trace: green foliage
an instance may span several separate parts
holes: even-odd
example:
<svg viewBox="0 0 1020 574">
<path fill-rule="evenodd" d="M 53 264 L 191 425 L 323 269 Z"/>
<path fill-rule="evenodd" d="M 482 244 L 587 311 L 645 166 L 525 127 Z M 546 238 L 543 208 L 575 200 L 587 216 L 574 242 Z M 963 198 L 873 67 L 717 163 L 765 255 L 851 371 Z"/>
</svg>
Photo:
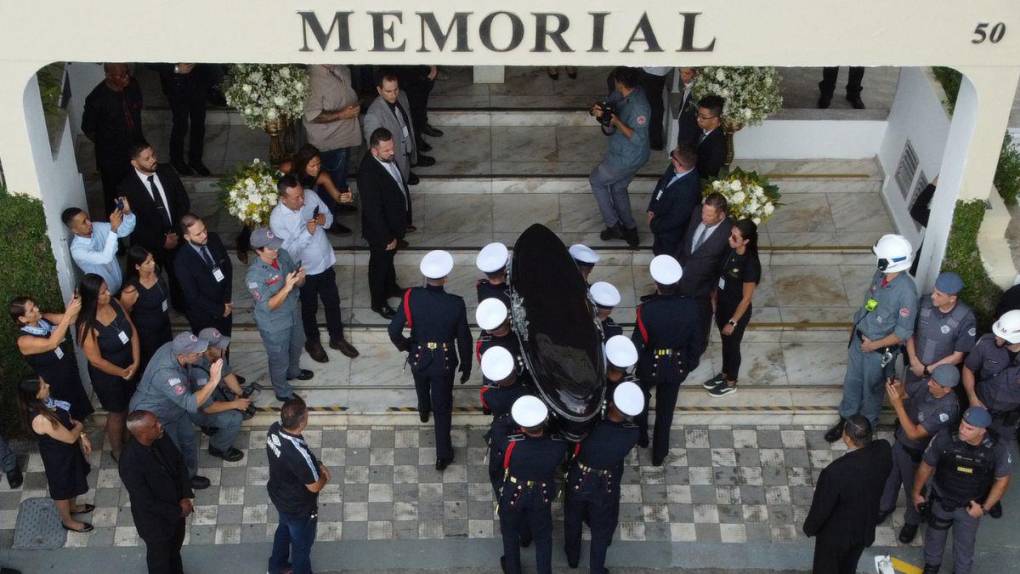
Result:
<svg viewBox="0 0 1020 574">
<path fill-rule="evenodd" d="M 63 305 L 57 281 L 55 260 L 50 247 L 42 204 L 39 200 L 23 195 L 10 194 L 0 186 L 0 229 L 4 229 L 6 236 L 0 244 L 0 261 L 4 261 L 3 279 L 0 283 L 0 301 L 5 306 L 15 296 L 30 295 L 46 310 L 60 310 Z M 0 328 L 0 407 L 0 429 L 6 437 L 16 433 L 22 426 L 18 423 L 14 384 L 22 378 L 31 374 L 31 370 L 18 351 L 15 341 L 17 332 L 10 322 L 6 327 Z M 8 317 L 2 317 L 0 321 L 9 321 Z"/>
<path fill-rule="evenodd" d="M 986 202 L 979 200 L 957 201 L 947 247 L 941 271 L 953 271 L 959 274 L 966 283 L 960 297 L 973 308 L 977 317 L 979 332 L 987 332 L 994 318 L 994 311 L 1003 291 L 988 277 L 981 259 L 977 243 L 977 237 L 986 209 Z"/>
<path fill-rule="evenodd" d="M 953 113 L 962 77 L 961 73 L 952 68 L 944 67 L 934 67 L 933 72 L 936 78 L 942 86 L 946 96 L 946 100 L 944 103 L 950 115 Z"/>
<path fill-rule="evenodd" d="M 1011 136 L 1008 132 L 1004 138 L 993 182 L 999 194 L 1008 205 L 1015 205 L 1020 194 L 1020 150 L 1013 144 Z"/>
<path fill-rule="evenodd" d="M 37 77 L 44 111 L 46 115 L 56 114 L 60 112 L 61 89 L 64 73 L 64 62 L 55 62 L 40 69 L 37 73 Z"/>
</svg>

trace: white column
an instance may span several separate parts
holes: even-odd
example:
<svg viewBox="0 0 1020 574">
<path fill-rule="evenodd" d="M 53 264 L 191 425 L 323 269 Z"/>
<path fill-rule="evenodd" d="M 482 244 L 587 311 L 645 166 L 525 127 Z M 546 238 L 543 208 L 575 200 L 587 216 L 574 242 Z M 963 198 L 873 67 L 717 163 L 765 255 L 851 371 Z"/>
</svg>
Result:
<svg viewBox="0 0 1020 574">
<path fill-rule="evenodd" d="M 917 279 L 919 290 L 926 291 L 932 287 L 942 263 L 957 200 L 988 199 L 993 190 L 992 183 L 1003 136 L 1007 126 L 1020 72 L 1020 68 L 984 67 L 960 68 L 963 76 L 950 126 L 929 221 L 920 258 Z"/>
</svg>

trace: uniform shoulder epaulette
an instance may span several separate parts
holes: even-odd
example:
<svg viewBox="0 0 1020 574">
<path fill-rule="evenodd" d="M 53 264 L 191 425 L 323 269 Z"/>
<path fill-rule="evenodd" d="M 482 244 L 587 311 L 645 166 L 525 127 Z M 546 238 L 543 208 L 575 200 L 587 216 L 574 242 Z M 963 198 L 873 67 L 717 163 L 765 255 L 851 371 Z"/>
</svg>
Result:
<svg viewBox="0 0 1020 574">
<path fill-rule="evenodd" d="M 511 442 L 517 442 L 525 440 L 526 436 L 523 434 L 513 434 L 508 436 L 508 440 Z"/>
</svg>

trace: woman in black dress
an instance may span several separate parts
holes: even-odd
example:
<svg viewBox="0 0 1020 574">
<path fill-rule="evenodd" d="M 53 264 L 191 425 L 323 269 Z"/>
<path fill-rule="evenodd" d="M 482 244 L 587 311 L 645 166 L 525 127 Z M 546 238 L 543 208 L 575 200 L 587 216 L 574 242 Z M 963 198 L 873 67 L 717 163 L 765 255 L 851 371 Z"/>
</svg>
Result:
<svg viewBox="0 0 1020 574">
<path fill-rule="evenodd" d="M 120 303 L 129 314 L 139 334 L 140 350 L 140 363 L 137 370 L 139 376 L 143 374 L 150 359 L 160 346 L 171 341 L 172 337 L 170 318 L 168 312 L 169 290 L 163 279 L 159 277 L 157 266 L 153 257 L 145 248 L 135 245 L 128 250 L 124 285 L 119 296 Z"/>
<path fill-rule="evenodd" d="M 70 415 L 79 421 L 95 412 L 81 381 L 73 347 L 67 335 L 69 329 L 79 314 L 81 307 L 80 299 L 76 296 L 68 305 L 65 313 L 43 313 L 31 297 L 16 297 L 9 303 L 9 312 L 20 332 L 16 341 L 19 350 L 36 374 L 50 384 L 52 398 L 70 403 Z"/>
<path fill-rule="evenodd" d="M 91 468 L 86 458 L 92 451 L 91 442 L 85 433 L 83 424 L 70 416 L 68 403 L 50 398 L 50 387 L 43 379 L 31 378 L 22 381 L 18 386 L 18 398 L 26 423 L 38 440 L 39 452 L 43 462 L 50 495 L 58 509 L 63 527 L 68 531 L 89 532 L 93 530 L 92 524 L 73 519 L 73 515 L 87 514 L 95 510 L 92 504 L 75 504 L 76 497 L 88 492 L 87 476 Z"/>
<path fill-rule="evenodd" d="M 722 339 L 722 371 L 712 379 L 704 383 L 703 387 L 714 397 L 721 397 L 736 391 L 741 359 L 740 347 L 743 335 L 751 316 L 753 294 L 761 278 L 761 266 L 758 253 L 758 234 L 756 224 L 747 218 L 734 222 L 729 239 L 730 250 L 724 261 L 716 297 L 715 319 Z"/>
<path fill-rule="evenodd" d="M 135 390 L 140 360 L 140 344 L 138 332 L 128 315 L 110 293 L 103 278 L 94 274 L 85 274 L 79 285 L 79 291 L 82 301 L 82 310 L 77 320 L 78 338 L 88 360 L 88 366 L 93 388 L 102 406 L 108 413 L 105 429 L 114 460 L 118 460 L 124 441 L 125 424 L 129 401 Z"/>
</svg>

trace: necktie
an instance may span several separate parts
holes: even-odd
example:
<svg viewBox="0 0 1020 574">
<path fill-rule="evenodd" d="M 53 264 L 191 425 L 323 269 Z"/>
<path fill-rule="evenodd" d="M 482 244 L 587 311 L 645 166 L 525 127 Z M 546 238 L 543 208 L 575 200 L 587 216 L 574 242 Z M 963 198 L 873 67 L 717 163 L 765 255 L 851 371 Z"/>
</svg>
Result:
<svg viewBox="0 0 1020 574">
<path fill-rule="evenodd" d="M 692 253 L 696 252 L 700 247 L 703 243 L 707 234 L 708 228 L 702 224 L 700 229 L 693 243 L 692 249 Z"/>
<path fill-rule="evenodd" d="M 392 162 L 384 162 L 384 166 L 398 185 L 405 199 L 405 208 L 409 202 L 408 193 L 401 174 L 398 167 Z"/>
<path fill-rule="evenodd" d="M 169 212 L 155 183 L 154 179 L 154 175 L 150 175 L 147 179 L 155 206 L 163 215 L 168 227 L 172 227 L 172 223 Z"/>
<path fill-rule="evenodd" d="M 201 254 L 202 254 L 205 261 L 210 268 L 215 267 L 215 264 L 207 247 L 207 246 L 203 245 L 200 250 Z"/>
</svg>

